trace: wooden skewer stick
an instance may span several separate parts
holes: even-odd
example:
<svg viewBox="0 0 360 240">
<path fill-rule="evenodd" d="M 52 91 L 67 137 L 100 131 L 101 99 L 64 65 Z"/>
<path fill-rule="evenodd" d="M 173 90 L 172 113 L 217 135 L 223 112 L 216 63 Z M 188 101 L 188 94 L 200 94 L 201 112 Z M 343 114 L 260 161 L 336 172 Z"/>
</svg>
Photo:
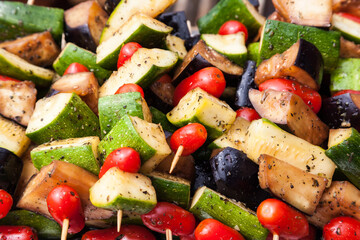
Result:
<svg viewBox="0 0 360 240">
<path fill-rule="evenodd" d="M 70 219 L 66 218 L 63 220 L 62 231 L 61 236 L 61 240 L 65 240 L 67 239 L 67 235 L 69 226 L 69 220 Z"/>
<path fill-rule="evenodd" d="M 275 233 L 273 235 L 273 240 L 279 240 L 279 235 Z"/>
<path fill-rule="evenodd" d="M 182 154 L 184 149 L 183 145 L 180 145 L 178 149 L 177 150 L 171 165 L 169 173 L 171 174 L 174 169 L 175 168 L 177 163 L 178 163 L 179 159 Z"/>
<path fill-rule="evenodd" d="M 35 1 L 36 0 L 28 0 L 27 3 L 29 5 L 33 5 Z"/>
<path fill-rule="evenodd" d="M 120 232 L 121 225 L 122 219 L 122 210 L 118 210 L 117 213 L 117 232 Z"/>
<path fill-rule="evenodd" d="M 172 231 L 170 229 L 166 229 L 166 240 L 172 240 Z"/>
</svg>

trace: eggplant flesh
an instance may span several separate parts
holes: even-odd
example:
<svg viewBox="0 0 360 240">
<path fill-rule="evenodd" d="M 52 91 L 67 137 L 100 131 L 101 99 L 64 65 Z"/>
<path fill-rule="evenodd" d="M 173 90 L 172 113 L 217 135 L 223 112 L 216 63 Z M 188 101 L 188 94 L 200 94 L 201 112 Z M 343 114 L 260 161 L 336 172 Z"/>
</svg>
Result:
<svg viewBox="0 0 360 240">
<path fill-rule="evenodd" d="M 340 57 L 343 58 L 360 58 L 360 44 L 355 44 L 354 42 L 347 40 L 342 37 L 340 39 Z"/>
<path fill-rule="evenodd" d="M 319 90 L 322 81 L 324 64 L 321 54 L 317 48 L 311 43 L 303 39 L 300 39 L 282 54 L 276 54 L 269 59 L 262 62 L 258 67 L 255 77 L 255 83 L 259 85 L 267 80 L 275 78 L 291 78 L 315 90 Z"/>
<path fill-rule="evenodd" d="M 247 158 L 246 154 L 236 149 L 229 147 L 227 147 L 210 159 L 211 170 L 216 184 L 216 190 L 226 196 L 242 202 L 246 204 L 246 206 L 253 210 L 256 210 L 258 205 L 264 200 L 271 197 L 271 194 L 260 188 L 258 177 L 259 166 L 248 158 Z"/>
<path fill-rule="evenodd" d="M 4 148 L 0 148 L 0 189 L 2 189 L 6 191 L 13 196 L 14 193 L 19 179 L 22 171 L 23 164 L 20 158 L 8 150 Z"/>
<path fill-rule="evenodd" d="M 175 89 L 171 82 L 161 81 L 162 80 L 158 80 L 152 84 L 148 90 L 145 90 L 147 94 L 145 94 L 148 105 L 155 107 L 164 112 L 168 112 L 172 110 L 173 108 L 173 96 Z"/>
<path fill-rule="evenodd" d="M 179 11 L 177 12 L 170 12 L 164 13 L 158 16 L 157 19 L 167 25 L 173 28 L 171 34 L 180 38 L 184 40 L 190 38 L 190 34 L 187 23 L 187 19 L 184 11 Z"/>
<path fill-rule="evenodd" d="M 242 107 L 248 107 L 253 108 L 253 106 L 249 98 L 248 94 L 250 89 L 256 89 L 257 87 L 254 81 L 256 70 L 256 62 L 254 61 L 247 61 L 245 65 L 245 70 L 238 84 L 235 95 L 235 100 L 234 105 L 239 108 Z"/>
</svg>

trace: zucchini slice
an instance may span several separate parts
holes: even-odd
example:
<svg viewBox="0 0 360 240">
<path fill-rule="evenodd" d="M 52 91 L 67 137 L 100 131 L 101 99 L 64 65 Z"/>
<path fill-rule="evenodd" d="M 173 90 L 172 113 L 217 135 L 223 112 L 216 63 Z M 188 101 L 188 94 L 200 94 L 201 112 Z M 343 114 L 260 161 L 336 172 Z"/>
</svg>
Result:
<svg viewBox="0 0 360 240">
<path fill-rule="evenodd" d="M 178 54 L 179 60 L 183 61 L 187 53 L 187 51 L 185 47 L 185 40 L 184 40 L 179 37 L 169 34 L 166 38 L 166 48 L 169 50 L 174 52 Z"/>
<path fill-rule="evenodd" d="M 152 122 L 156 124 L 160 124 L 164 130 L 169 132 L 172 133 L 176 131 L 177 129 L 177 127 L 176 127 L 169 122 L 166 116 L 163 112 L 159 110 L 154 107 L 151 106 L 150 109 L 150 111 L 152 115 Z"/>
<path fill-rule="evenodd" d="M 12 121 L 4 118 L 0 115 L 0 147 L 8 150 L 12 152 L 19 157 L 26 151 L 29 146 L 31 142 L 31 141 L 25 134 L 25 129 L 19 125 Z"/>
<path fill-rule="evenodd" d="M 90 201 L 94 206 L 111 210 L 123 210 L 130 211 L 133 213 L 143 214 L 147 213 L 153 209 L 157 203 L 156 194 L 155 190 L 151 183 L 151 180 L 147 177 L 138 173 L 132 173 L 121 171 L 118 167 L 113 167 L 106 172 L 90 189 Z"/>
<path fill-rule="evenodd" d="M 347 89 L 356 90 L 360 90 L 360 59 L 358 58 L 347 58 L 343 59 L 340 59 L 338 64 L 336 68 L 331 74 L 330 85 L 330 89 L 332 92 L 336 92 L 342 90 L 349 90 Z"/>
<path fill-rule="evenodd" d="M 59 93 L 59 94 L 39 100 L 36 104 L 34 112 L 31 118 L 27 129 L 26 130 L 26 135 L 36 143 L 41 144 L 53 140 L 91 136 L 100 136 L 100 131 L 99 122 L 97 117 L 87 105 L 81 100 L 79 96 L 74 93 Z"/>
<path fill-rule="evenodd" d="M 240 202 L 236 202 L 204 186 L 198 189 L 195 193 L 189 211 L 193 213 L 197 217 L 202 220 L 208 218 L 213 218 L 238 231 L 247 239 L 252 240 L 265 240 L 269 232 L 260 223 L 255 213 L 247 208 Z"/>
<path fill-rule="evenodd" d="M 203 124 L 207 130 L 209 138 L 214 139 L 220 136 L 229 129 L 235 120 L 236 114 L 229 105 L 213 96 L 209 94 L 200 88 L 196 88 L 187 93 L 180 101 L 178 105 L 170 112 L 167 115 L 168 120 L 175 126 L 180 127 L 187 125 L 189 123 L 197 122 Z"/>
<path fill-rule="evenodd" d="M 34 148 L 31 152 L 31 158 L 33 163 L 35 167 L 39 170 L 43 167 L 49 165 L 53 160 L 65 161 L 74 164 L 87 170 L 94 174 L 98 175 L 100 168 L 98 158 L 97 146 L 100 141 L 99 137 L 86 137 L 82 138 L 71 138 L 63 140 L 58 140 L 43 144 Z"/>
<path fill-rule="evenodd" d="M 111 37 L 104 41 L 98 46 L 96 50 L 97 56 L 97 64 L 107 69 L 113 70 L 117 69 L 117 62 L 120 51 L 123 45 L 129 42 L 138 42 L 141 46 L 149 48 L 160 47 L 165 46 L 165 39 L 168 34 L 172 31 L 172 28 L 167 26 L 163 23 L 144 14 L 139 13 L 133 16 L 123 25 Z"/>
<path fill-rule="evenodd" d="M 122 25 L 126 23 L 130 18 L 132 16 L 137 13 L 142 13 L 147 15 L 150 17 L 154 18 L 163 12 L 177 0 L 163 0 L 159 1 L 149 0 L 121 0 L 113 11 L 108 20 L 103 31 L 100 39 L 100 43 L 104 42 L 112 36 L 116 32 L 120 29 Z"/>
<path fill-rule="evenodd" d="M 332 17 L 332 23 L 333 29 L 338 31 L 341 32 L 342 36 L 345 38 L 358 44 L 360 44 L 360 23 L 359 23 L 347 18 L 340 13 L 334 13 Z"/>
<path fill-rule="evenodd" d="M 130 83 L 134 83 L 139 85 L 144 88 L 145 88 L 151 84 L 156 80 L 163 74 L 171 70 L 176 64 L 178 60 L 178 57 L 176 53 L 167 50 L 157 49 L 151 49 L 141 48 L 137 51 L 136 51 L 129 61 L 126 62 L 118 71 L 113 73 L 110 77 L 103 85 L 100 89 L 99 92 L 100 97 L 109 95 L 113 95 L 123 84 Z"/>
<path fill-rule="evenodd" d="M 253 42 L 255 43 L 250 43 L 247 48 L 248 52 L 248 60 L 254 61 L 257 62 L 259 57 L 259 50 L 260 42 Z"/>
<path fill-rule="evenodd" d="M 0 74 L 15 78 L 21 80 L 29 80 L 35 83 L 36 86 L 43 87 L 48 87 L 52 82 L 54 76 L 54 72 L 50 70 L 43 68 L 39 67 L 29 63 L 21 58 L 5 50 L 0 48 Z"/>
<path fill-rule="evenodd" d="M 245 45 L 245 36 L 243 32 L 239 33 L 226 35 L 210 34 L 202 34 L 201 39 L 205 41 L 206 44 L 218 52 L 224 55 L 229 59 L 238 65 L 243 66 L 247 58 L 247 49 Z"/>
</svg>

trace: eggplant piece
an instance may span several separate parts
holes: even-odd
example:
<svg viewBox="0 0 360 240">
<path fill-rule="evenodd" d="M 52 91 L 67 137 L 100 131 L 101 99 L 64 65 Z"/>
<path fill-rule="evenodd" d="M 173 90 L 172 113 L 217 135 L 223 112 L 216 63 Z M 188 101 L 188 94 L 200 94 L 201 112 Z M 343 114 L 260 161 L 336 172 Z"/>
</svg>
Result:
<svg viewBox="0 0 360 240">
<path fill-rule="evenodd" d="M 226 196 L 246 204 L 247 207 L 253 210 L 256 210 L 258 205 L 264 200 L 271 197 L 271 194 L 260 188 L 258 177 L 259 168 L 258 165 L 248 158 L 245 153 L 236 149 L 229 147 L 227 147 L 210 159 L 211 170 L 216 184 L 216 190 L 220 193 Z"/>
<path fill-rule="evenodd" d="M 276 196 L 282 199 L 298 209 L 308 214 L 313 214 L 327 185 L 327 179 L 304 171 L 286 162 L 268 155 L 262 154 L 259 159 L 259 182 L 262 189 L 268 189 Z"/>
<path fill-rule="evenodd" d="M 36 97 L 37 91 L 33 82 L 27 81 L 18 82 L 16 81 L 0 81 L 0 114 L 7 118 L 11 119 L 24 126 L 27 126 L 34 110 L 36 101 Z"/>
<path fill-rule="evenodd" d="M 243 72 L 243 68 L 233 63 L 227 58 L 206 45 L 204 41 L 200 40 L 188 53 L 184 59 L 182 64 L 175 70 L 175 72 L 172 83 L 176 86 L 178 84 L 183 80 L 203 68 L 212 66 L 216 67 L 222 71 L 227 82 L 237 82 L 239 77 Z"/>
<path fill-rule="evenodd" d="M 122 0 L 98 0 L 101 6 L 103 3 L 103 7 L 108 14 L 110 15 L 119 3 Z"/>
<path fill-rule="evenodd" d="M 65 38 L 67 42 L 72 42 L 81 47 L 89 50 L 95 52 L 98 45 L 103 28 L 104 28 L 108 18 L 107 14 L 96 1 L 88 1 L 79 4 L 70 9 L 69 9 L 64 12 L 65 28 Z"/>
<path fill-rule="evenodd" d="M 321 120 L 325 123 L 331 128 L 335 128 L 354 127 L 358 131 L 360 131 L 360 95 L 347 93 L 341 95 L 323 99 L 322 103 L 322 107 L 318 114 Z"/>
<path fill-rule="evenodd" d="M 60 53 L 60 49 L 57 45 L 52 36 L 50 32 L 47 32 L 31 34 L 31 35 L 19 38 L 15 40 L 10 41 L 6 41 L 0 44 L 0 48 L 2 48 L 9 52 L 13 53 L 23 59 L 32 64 L 43 67 L 50 66 L 54 61 Z"/>
<path fill-rule="evenodd" d="M 89 106 L 92 111 L 96 114 L 98 113 L 99 86 L 98 81 L 95 76 L 93 72 L 80 72 L 82 73 L 68 74 L 62 77 L 54 83 L 51 87 L 49 95 L 54 95 L 58 93 L 75 93 Z"/>
<path fill-rule="evenodd" d="M 22 171 L 23 164 L 20 158 L 8 150 L 0 147 L 0 189 L 2 189 L 13 195 L 20 176 Z"/>
<path fill-rule="evenodd" d="M 185 40 L 185 47 L 187 51 L 189 51 L 200 41 L 201 37 L 201 35 L 200 34 L 196 34 L 196 35 L 190 37 Z"/>
<path fill-rule="evenodd" d="M 245 65 L 245 70 L 239 82 L 236 90 L 235 99 L 234 105 L 238 108 L 243 107 L 248 107 L 253 108 L 253 106 L 249 98 L 249 90 L 253 88 L 256 89 L 257 87 L 254 80 L 256 71 L 256 62 L 254 61 L 247 61 Z"/>
<path fill-rule="evenodd" d="M 147 100 L 148 105 L 155 107 L 164 112 L 168 112 L 172 110 L 173 108 L 173 97 L 175 89 L 175 87 L 171 84 L 171 78 L 169 78 L 170 81 L 167 81 L 167 76 L 162 76 L 164 77 L 160 77 L 157 81 L 152 84 L 151 84 L 149 88 L 145 90 L 146 102 Z"/>
<path fill-rule="evenodd" d="M 347 40 L 342 37 L 340 39 L 340 57 L 343 58 L 360 58 L 360 44 L 355 44 L 354 42 Z"/>
<path fill-rule="evenodd" d="M 277 11 L 275 11 L 267 17 L 267 20 L 274 20 L 278 21 L 287 22 L 285 18 L 280 15 Z"/>
<path fill-rule="evenodd" d="M 265 118 L 275 123 L 285 125 L 291 133 L 315 145 L 320 145 L 328 138 L 329 130 L 328 126 L 319 119 L 319 118 L 303 100 L 298 96 L 290 92 L 277 91 L 269 89 L 262 92 L 254 89 L 250 89 L 249 96 L 252 104 L 261 117 Z"/>
<path fill-rule="evenodd" d="M 333 0 L 332 6 L 333 12 L 344 12 L 349 13 L 356 16 L 360 17 L 360 1 L 358 0 Z"/>
<path fill-rule="evenodd" d="M 184 11 L 179 11 L 177 12 L 169 12 L 163 13 L 156 18 L 168 26 L 169 26 L 173 28 L 171 34 L 176 36 L 184 40 L 190 38 L 190 34 L 187 23 L 187 18 Z"/>
<path fill-rule="evenodd" d="M 259 85 L 267 80 L 274 78 L 292 78 L 300 83 L 305 85 L 315 90 L 319 89 L 321 84 L 324 66 L 323 60 L 320 52 L 313 44 L 303 39 L 300 39 L 283 53 L 274 55 L 269 59 L 262 62 L 258 67 L 255 77 L 255 83 Z"/>
</svg>

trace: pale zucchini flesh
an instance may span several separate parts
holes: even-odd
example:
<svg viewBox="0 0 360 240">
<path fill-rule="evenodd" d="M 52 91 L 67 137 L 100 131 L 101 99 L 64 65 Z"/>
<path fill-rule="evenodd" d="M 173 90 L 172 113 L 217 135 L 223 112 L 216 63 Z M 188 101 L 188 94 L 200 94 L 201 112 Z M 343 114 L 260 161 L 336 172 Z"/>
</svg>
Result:
<svg viewBox="0 0 360 240">
<path fill-rule="evenodd" d="M 340 15 L 336 13 L 334 13 L 332 17 L 332 25 L 334 29 L 340 31 L 345 38 L 355 42 L 355 43 L 359 44 L 360 42 L 360 23 L 358 23 Z"/>
<path fill-rule="evenodd" d="M 183 60 L 185 57 L 187 53 L 187 51 L 185 47 L 185 40 L 182 39 L 176 36 L 169 34 L 166 38 L 166 45 L 167 49 L 174 52 L 178 54 L 180 60 Z"/>
</svg>

